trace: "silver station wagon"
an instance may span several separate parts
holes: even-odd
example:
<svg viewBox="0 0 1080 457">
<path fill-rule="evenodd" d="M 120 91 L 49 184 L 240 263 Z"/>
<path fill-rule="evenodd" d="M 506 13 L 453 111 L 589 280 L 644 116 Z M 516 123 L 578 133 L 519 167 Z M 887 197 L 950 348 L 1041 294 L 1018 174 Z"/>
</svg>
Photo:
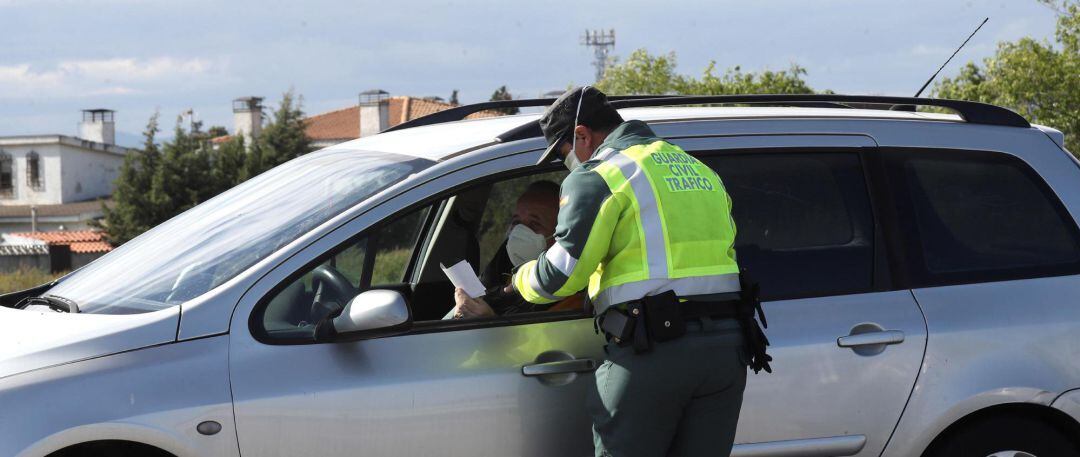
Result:
<svg viewBox="0 0 1080 457">
<path fill-rule="evenodd" d="M 552 100 L 522 100 L 459 107 L 297 158 L 175 217 L 57 282 L 0 298 L 0 456 L 586 456 L 593 452 L 584 399 L 604 350 L 587 304 L 473 319 L 443 319 L 453 307 L 452 287 L 440 267 L 464 259 L 482 270 L 500 252 L 516 196 L 533 181 L 559 181 L 566 171 L 560 164 L 534 165 L 545 145 L 534 114 L 462 121 L 470 113 L 499 106 L 544 106 Z M 1063 134 L 996 106 L 947 100 L 827 95 L 613 98 L 626 119 L 639 119 L 719 172 L 734 202 L 738 260 L 761 283 L 775 373 L 749 376 L 733 456 L 1060 456 L 1080 453 L 1080 165 L 1064 148 Z"/>
</svg>

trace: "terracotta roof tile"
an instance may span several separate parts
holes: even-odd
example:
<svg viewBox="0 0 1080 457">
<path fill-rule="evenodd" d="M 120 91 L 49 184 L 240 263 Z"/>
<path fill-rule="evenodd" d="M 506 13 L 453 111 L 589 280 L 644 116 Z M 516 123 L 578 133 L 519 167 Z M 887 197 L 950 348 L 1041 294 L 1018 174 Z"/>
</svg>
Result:
<svg viewBox="0 0 1080 457">
<path fill-rule="evenodd" d="M 359 107 L 355 106 L 313 116 L 306 119 L 306 133 L 309 138 L 316 140 L 354 139 L 359 137 Z"/>
<path fill-rule="evenodd" d="M 70 244 L 71 253 L 100 253 L 112 251 L 113 247 L 107 242 L 103 241 L 95 241 L 91 242 L 75 242 Z"/>
<path fill-rule="evenodd" d="M 68 231 L 24 232 L 6 234 L 13 237 L 17 237 L 38 240 L 48 245 L 68 245 L 73 253 L 98 253 L 111 251 L 114 248 L 104 239 L 103 232 L 95 230 L 75 230 Z"/>
<path fill-rule="evenodd" d="M 360 111 L 358 105 L 312 116 L 305 120 L 307 136 L 314 140 L 346 140 L 359 138 Z M 389 98 L 388 114 L 390 127 L 421 117 L 451 108 L 456 105 L 429 99 L 403 96 Z M 471 119 L 500 116 L 498 112 L 488 110 L 469 115 L 466 119 Z"/>
<path fill-rule="evenodd" d="M 103 233 L 95 230 L 78 230 L 68 231 L 25 232 L 17 233 L 12 233 L 9 235 L 25 238 L 37 239 L 49 244 L 69 244 L 83 242 L 99 242 L 103 241 Z"/>
</svg>

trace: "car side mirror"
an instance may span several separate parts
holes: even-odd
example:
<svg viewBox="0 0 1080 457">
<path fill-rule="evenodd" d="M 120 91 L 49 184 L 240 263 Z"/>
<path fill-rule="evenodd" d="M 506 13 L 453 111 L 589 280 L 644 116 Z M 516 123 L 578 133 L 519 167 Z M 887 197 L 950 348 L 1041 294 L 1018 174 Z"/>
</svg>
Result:
<svg viewBox="0 0 1080 457">
<path fill-rule="evenodd" d="M 400 292 L 393 290 L 376 289 L 363 292 L 351 299 L 339 315 L 318 324 L 315 334 L 316 341 L 321 342 L 353 340 L 364 339 L 395 334 L 407 330 L 412 324 L 411 312 L 404 298 Z"/>
</svg>

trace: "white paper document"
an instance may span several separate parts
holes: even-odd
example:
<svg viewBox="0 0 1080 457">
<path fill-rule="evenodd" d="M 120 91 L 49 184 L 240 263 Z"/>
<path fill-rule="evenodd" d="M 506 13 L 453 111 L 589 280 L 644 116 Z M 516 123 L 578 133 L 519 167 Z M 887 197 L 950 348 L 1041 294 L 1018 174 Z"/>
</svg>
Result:
<svg viewBox="0 0 1080 457">
<path fill-rule="evenodd" d="M 483 296 L 487 291 L 475 273 L 470 263 L 465 259 L 448 268 L 444 264 L 440 264 L 445 274 L 455 287 L 461 288 L 472 298 L 478 298 Z"/>
</svg>

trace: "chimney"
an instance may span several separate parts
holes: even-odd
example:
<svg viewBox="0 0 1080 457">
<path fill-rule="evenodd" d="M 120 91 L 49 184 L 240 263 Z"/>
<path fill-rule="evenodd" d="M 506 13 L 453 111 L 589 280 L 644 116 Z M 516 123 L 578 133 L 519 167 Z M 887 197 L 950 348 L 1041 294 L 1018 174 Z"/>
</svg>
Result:
<svg viewBox="0 0 1080 457">
<path fill-rule="evenodd" d="M 248 96 L 250 97 L 243 97 L 233 100 L 234 123 L 234 134 L 243 136 L 245 147 L 250 147 L 255 139 L 261 134 L 262 122 L 262 97 Z"/>
<path fill-rule="evenodd" d="M 114 117 L 115 111 L 107 109 L 86 109 L 82 111 L 82 121 L 79 125 L 79 138 L 90 141 L 111 145 L 115 144 L 115 128 Z"/>
<path fill-rule="evenodd" d="M 374 89 L 359 93 L 359 107 L 360 137 L 363 137 L 376 134 L 384 130 L 389 127 L 389 93 L 378 89 Z"/>
</svg>

